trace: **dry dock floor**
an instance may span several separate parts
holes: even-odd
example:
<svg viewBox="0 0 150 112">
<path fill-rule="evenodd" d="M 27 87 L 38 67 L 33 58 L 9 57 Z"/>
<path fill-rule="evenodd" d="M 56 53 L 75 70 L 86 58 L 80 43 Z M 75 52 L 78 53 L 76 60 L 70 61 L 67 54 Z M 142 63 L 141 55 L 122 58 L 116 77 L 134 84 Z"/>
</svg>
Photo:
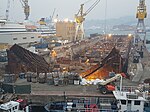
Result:
<svg viewBox="0 0 150 112">
<path fill-rule="evenodd" d="M 31 94 L 34 95 L 65 95 L 63 94 L 72 96 L 76 95 L 83 96 L 103 96 L 97 88 L 97 85 L 83 85 L 85 86 L 81 85 L 59 85 L 57 86 L 53 85 L 49 85 L 46 83 L 42 84 L 37 82 L 38 83 L 27 82 L 26 79 L 18 79 L 15 84 L 31 84 Z M 137 83 L 132 82 L 128 79 L 123 79 L 123 86 L 137 86 Z"/>
</svg>

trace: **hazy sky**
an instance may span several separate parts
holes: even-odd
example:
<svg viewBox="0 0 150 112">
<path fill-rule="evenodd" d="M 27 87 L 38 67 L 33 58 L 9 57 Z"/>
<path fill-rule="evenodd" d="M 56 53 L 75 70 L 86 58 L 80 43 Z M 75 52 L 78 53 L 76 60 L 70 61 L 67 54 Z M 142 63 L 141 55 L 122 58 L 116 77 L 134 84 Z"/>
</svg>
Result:
<svg viewBox="0 0 150 112">
<path fill-rule="evenodd" d="M 53 14 L 52 13 L 54 9 L 55 8 L 56 8 L 56 12 L 55 15 L 58 14 L 58 18 L 62 19 L 67 18 L 69 18 L 73 20 L 75 12 L 76 14 L 80 7 L 80 4 L 85 2 L 89 0 L 29 0 L 30 10 L 30 17 L 28 17 L 32 20 L 37 20 L 43 17 L 48 17 Z M 107 14 L 107 19 L 114 18 L 118 18 L 124 16 L 135 16 L 136 14 L 137 6 L 139 2 L 139 0 L 105 0 L 101 0 L 97 6 L 86 16 L 86 19 L 90 20 L 91 19 L 105 19 L 105 9 L 107 9 Z M 10 19 L 17 20 L 22 20 L 24 19 L 24 15 L 22 6 L 20 2 L 20 0 L 9 0 L 11 1 L 10 12 Z M 5 11 L 7 6 L 7 0 L 0 0 L 0 16 L 5 15 Z M 85 11 L 93 4 L 95 0 L 91 0 L 91 1 L 85 4 L 84 11 Z M 146 0 L 147 9 L 148 15 L 150 11 L 150 0 Z M 107 1 L 107 8 L 106 7 L 106 1 Z"/>
</svg>

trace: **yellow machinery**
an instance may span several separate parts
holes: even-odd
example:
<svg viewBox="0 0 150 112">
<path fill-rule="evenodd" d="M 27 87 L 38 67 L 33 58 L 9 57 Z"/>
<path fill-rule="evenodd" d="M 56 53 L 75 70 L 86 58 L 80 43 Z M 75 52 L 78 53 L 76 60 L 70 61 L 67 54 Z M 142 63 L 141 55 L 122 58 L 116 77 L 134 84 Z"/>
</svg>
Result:
<svg viewBox="0 0 150 112">
<path fill-rule="evenodd" d="M 42 18 L 38 21 L 40 25 L 46 25 L 45 18 Z"/>
<path fill-rule="evenodd" d="M 83 8 L 84 4 L 81 4 L 80 8 L 77 14 L 75 14 L 75 20 L 77 24 L 76 29 L 75 37 L 74 41 L 75 41 L 78 39 L 76 38 L 80 36 L 81 39 L 85 38 L 84 37 L 84 32 L 83 23 L 85 19 L 85 16 L 97 5 L 100 1 L 101 0 L 96 0 L 92 6 L 85 12 L 83 12 Z"/>
<path fill-rule="evenodd" d="M 57 57 L 57 54 L 55 50 L 52 50 L 51 55 L 53 58 Z"/>
<path fill-rule="evenodd" d="M 139 6 L 137 7 L 137 11 L 136 18 L 141 19 L 139 20 L 144 20 L 145 17 L 146 19 L 147 15 L 146 9 L 145 0 L 140 0 Z"/>
<path fill-rule="evenodd" d="M 147 16 L 146 8 L 145 1 L 145 0 L 139 0 L 139 6 L 137 8 L 137 12 L 136 17 L 138 20 L 137 26 L 136 27 L 135 42 L 137 45 L 140 39 L 141 41 L 141 36 L 143 36 L 143 43 L 144 47 L 146 44 L 146 31 L 145 27 L 144 20 Z M 141 35 L 142 34 L 144 35 Z"/>
</svg>

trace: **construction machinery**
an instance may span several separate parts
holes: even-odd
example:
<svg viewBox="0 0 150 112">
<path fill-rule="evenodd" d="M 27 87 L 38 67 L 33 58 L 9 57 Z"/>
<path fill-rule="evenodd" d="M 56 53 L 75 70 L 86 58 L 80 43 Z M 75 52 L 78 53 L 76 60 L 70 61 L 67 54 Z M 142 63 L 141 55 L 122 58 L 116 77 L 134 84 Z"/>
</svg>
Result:
<svg viewBox="0 0 150 112">
<path fill-rule="evenodd" d="M 122 88 L 122 77 L 125 77 L 125 74 L 117 74 L 111 78 L 104 80 L 106 81 L 101 82 L 98 84 L 98 88 L 102 94 L 110 93 L 111 92 L 115 90 L 115 86 L 114 81 L 117 81 L 115 80 L 120 79 L 120 88 Z"/>
<path fill-rule="evenodd" d="M 83 23 L 85 20 L 85 16 L 97 5 L 100 1 L 101 0 L 96 0 L 87 11 L 83 12 L 83 8 L 84 4 L 82 4 L 81 3 L 80 8 L 77 14 L 75 14 L 75 20 L 77 24 L 76 29 L 75 37 L 74 41 L 78 40 L 77 39 L 77 37 L 83 39 L 84 37 L 84 32 Z"/>
<path fill-rule="evenodd" d="M 146 5 L 145 4 L 145 0 L 139 0 L 139 6 L 137 8 L 136 19 L 137 17 L 138 21 L 136 28 L 135 37 L 135 43 L 139 43 L 138 42 L 141 38 L 140 39 L 140 34 L 143 34 L 143 43 L 145 47 L 146 43 L 146 31 L 145 27 L 144 20 L 147 16 Z"/>
</svg>

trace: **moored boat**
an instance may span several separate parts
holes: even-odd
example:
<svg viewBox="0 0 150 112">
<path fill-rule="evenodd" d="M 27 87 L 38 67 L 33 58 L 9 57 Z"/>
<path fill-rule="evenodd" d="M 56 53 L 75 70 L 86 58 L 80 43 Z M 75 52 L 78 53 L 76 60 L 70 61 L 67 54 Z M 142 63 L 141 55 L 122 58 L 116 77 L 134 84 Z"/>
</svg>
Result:
<svg viewBox="0 0 150 112">
<path fill-rule="evenodd" d="M 23 102 L 23 101 L 21 98 L 20 100 L 14 101 L 10 101 L 0 105 L 0 112 L 29 112 L 29 107 L 26 105 L 22 106 L 21 102 Z"/>
</svg>

